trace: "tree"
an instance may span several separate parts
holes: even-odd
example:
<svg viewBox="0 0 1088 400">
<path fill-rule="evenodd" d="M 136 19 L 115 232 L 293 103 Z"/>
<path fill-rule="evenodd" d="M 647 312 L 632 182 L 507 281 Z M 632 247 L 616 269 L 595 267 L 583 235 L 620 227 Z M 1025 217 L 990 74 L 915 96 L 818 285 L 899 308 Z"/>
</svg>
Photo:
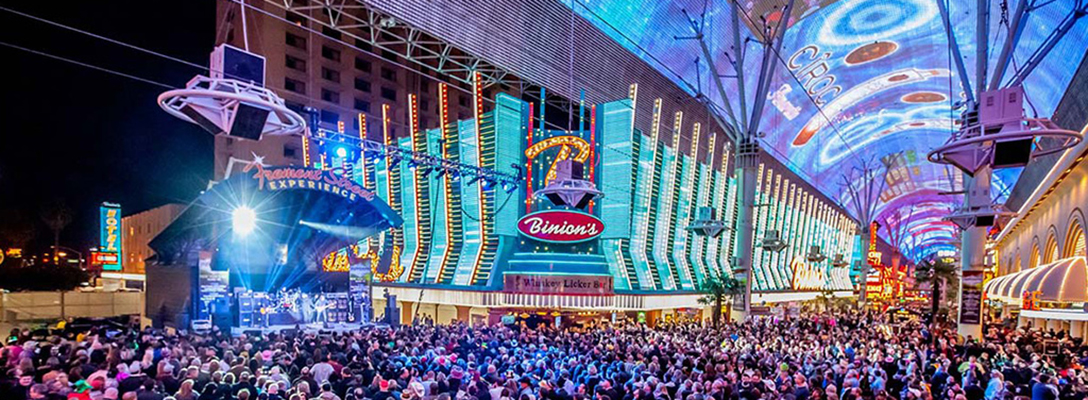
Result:
<svg viewBox="0 0 1088 400">
<path fill-rule="evenodd" d="M 947 288 L 952 287 L 958 287 L 957 281 L 957 268 L 955 264 L 947 262 L 941 259 L 934 259 L 917 264 L 915 268 L 915 275 L 917 283 L 928 282 L 932 289 L 932 316 L 931 323 L 942 309 L 940 299 L 942 294 L 947 292 Z M 943 296 L 949 298 L 953 296 Z"/>
<path fill-rule="evenodd" d="M 843 202 L 847 208 L 851 209 L 861 222 L 858 233 L 863 243 L 870 237 L 870 225 L 876 218 L 878 209 L 881 204 L 880 196 L 886 187 L 887 166 L 874 156 L 867 159 L 861 159 L 858 164 L 847 173 L 843 173 L 841 186 L 845 189 L 843 193 L 847 196 L 847 201 Z M 861 260 L 859 304 L 866 303 L 867 289 L 866 281 L 872 267 L 866 260 Z M 868 249 L 862 250 L 867 253 Z"/>
<path fill-rule="evenodd" d="M 702 281 L 697 290 L 704 295 L 698 299 L 699 304 L 709 305 L 713 305 L 713 321 L 715 329 L 719 326 L 724 303 L 726 299 L 741 293 L 745 290 L 744 283 L 732 277 L 724 277 L 712 274 Z"/>
<path fill-rule="evenodd" d="M 27 243 L 35 237 L 35 226 L 33 222 L 27 218 L 25 214 L 12 211 L 4 212 L 0 219 L 0 248 L 25 248 Z"/>
<path fill-rule="evenodd" d="M 66 226 L 70 224 L 73 218 L 71 209 L 66 205 L 64 201 L 59 199 L 46 204 L 41 211 L 41 219 L 49 228 L 54 233 L 53 259 L 55 264 L 59 259 L 58 255 L 60 247 L 60 234 Z"/>
</svg>

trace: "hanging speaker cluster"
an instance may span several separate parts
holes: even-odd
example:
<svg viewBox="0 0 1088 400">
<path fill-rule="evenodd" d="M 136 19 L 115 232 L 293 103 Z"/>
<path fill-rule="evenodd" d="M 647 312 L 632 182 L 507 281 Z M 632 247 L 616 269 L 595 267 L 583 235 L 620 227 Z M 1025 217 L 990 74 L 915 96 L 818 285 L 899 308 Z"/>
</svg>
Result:
<svg viewBox="0 0 1088 400">
<path fill-rule="evenodd" d="M 568 206 L 580 209 L 586 208 L 590 201 L 602 197 L 603 193 L 591 182 L 584 178 L 584 163 L 569 159 L 564 159 L 557 162 L 556 177 L 548 183 L 543 189 L 536 191 L 533 195 L 546 198 L 556 206 Z"/>
</svg>

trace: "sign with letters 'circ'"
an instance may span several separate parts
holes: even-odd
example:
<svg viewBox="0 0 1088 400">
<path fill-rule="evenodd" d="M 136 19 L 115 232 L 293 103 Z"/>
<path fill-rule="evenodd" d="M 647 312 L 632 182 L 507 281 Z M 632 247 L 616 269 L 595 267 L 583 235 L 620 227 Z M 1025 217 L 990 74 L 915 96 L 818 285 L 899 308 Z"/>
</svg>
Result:
<svg viewBox="0 0 1088 400">
<path fill-rule="evenodd" d="M 591 240 L 599 236 L 604 231 L 604 225 L 602 221 L 593 215 L 577 212 L 561 210 L 547 210 L 526 215 L 519 220 L 517 226 L 518 230 L 521 234 L 536 240 L 557 243 L 576 243 Z"/>
</svg>

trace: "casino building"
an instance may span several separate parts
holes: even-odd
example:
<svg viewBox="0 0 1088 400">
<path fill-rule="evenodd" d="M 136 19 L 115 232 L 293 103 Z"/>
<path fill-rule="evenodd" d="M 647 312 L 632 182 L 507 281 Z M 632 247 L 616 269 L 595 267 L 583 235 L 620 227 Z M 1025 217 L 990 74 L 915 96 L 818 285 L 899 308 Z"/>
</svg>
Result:
<svg viewBox="0 0 1088 400">
<path fill-rule="evenodd" d="M 404 218 L 404 226 L 329 254 L 322 262 L 324 270 L 337 270 L 373 255 L 392 254 L 373 266 L 377 286 L 396 296 L 403 322 L 422 316 L 439 321 L 496 319 L 507 313 L 579 317 L 608 315 L 657 318 L 676 313 L 695 317 L 704 306 L 698 303 L 698 287 L 710 276 L 730 277 L 735 234 L 729 228 L 703 235 L 694 228 L 699 220 L 733 219 L 736 212 L 736 184 L 730 176 L 732 145 L 703 122 L 686 120 L 683 112 L 670 110 L 662 99 L 639 99 L 637 85 L 631 85 L 630 97 L 584 107 L 577 120 L 582 129 L 565 131 L 542 129 L 538 102 L 524 101 L 500 92 L 492 108 L 475 119 L 443 122 L 444 128 L 421 129 L 413 124 L 408 137 L 386 139 L 387 145 L 432 154 L 472 165 L 525 175 L 521 186 L 491 184 L 488 180 L 432 171 L 429 167 L 366 153 L 336 153 L 342 144 L 335 138 L 355 133 L 325 132 L 325 168 L 349 168 L 354 179 L 386 200 Z M 760 164 L 757 232 L 775 231 L 788 242 L 783 251 L 756 251 L 754 304 L 810 299 L 825 289 L 850 294 L 861 262 L 857 222 L 769 157 Z M 568 180 L 583 181 L 600 193 L 566 202 L 553 194 L 554 187 Z M 638 101 L 651 101 L 655 128 L 645 133 L 631 126 Z M 805 255 L 815 245 L 828 257 L 822 262 L 810 262 Z M 359 124 L 367 129 L 385 130 L 381 120 Z M 384 309 L 383 298 L 375 296 L 375 310 Z"/>
</svg>

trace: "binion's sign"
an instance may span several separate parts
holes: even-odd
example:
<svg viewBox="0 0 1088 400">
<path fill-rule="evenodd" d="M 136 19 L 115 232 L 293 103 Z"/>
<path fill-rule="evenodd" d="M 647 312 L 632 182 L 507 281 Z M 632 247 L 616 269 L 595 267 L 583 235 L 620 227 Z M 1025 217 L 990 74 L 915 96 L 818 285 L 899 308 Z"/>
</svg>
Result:
<svg viewBox="0 0 1088 400">
<path fill-rule="evenodd" d="M 120 205 L 109 203 L 103 203 L 100 208 L 100 236 L 99 251 L 108 254 L 101 265 L 104 271 L 122 271 L 121 217 L 121 212 Z"/>
<path fill-rule="evenodd" d="M 599 236 L 603 231 L 604 225 L 601 220 L 590 214 L 561 210 L 547 210 L 529 214 L 521 218 L 517 224 L 518 231 L 523 235 L 536 240 L 555 243 L 575 243 L 591 240 Z"/>
</svg>

